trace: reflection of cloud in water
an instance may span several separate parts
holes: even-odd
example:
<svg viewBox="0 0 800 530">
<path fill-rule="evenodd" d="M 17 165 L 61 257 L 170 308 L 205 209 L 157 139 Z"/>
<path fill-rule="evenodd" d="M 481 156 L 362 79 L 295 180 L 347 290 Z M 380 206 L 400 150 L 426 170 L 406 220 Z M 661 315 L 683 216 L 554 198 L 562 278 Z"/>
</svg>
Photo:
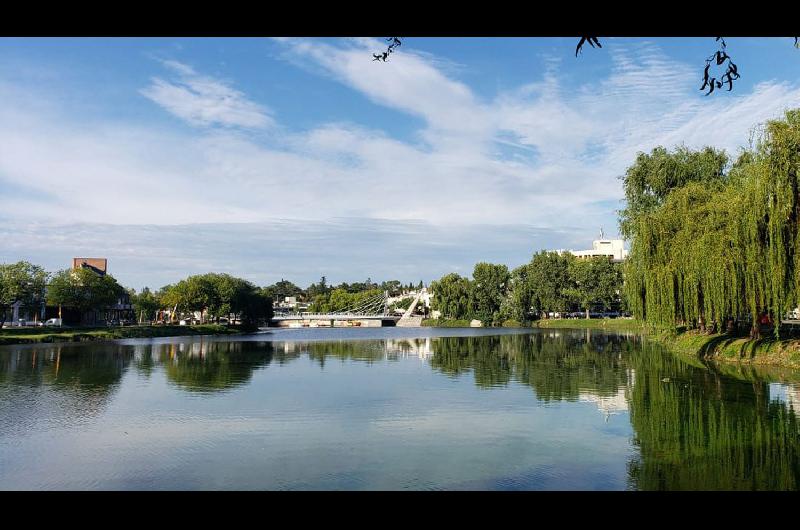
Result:
<svg viewBox="0 0 800 530">
<path fill-rule="evenodd" d="M 770 383 L 769 386 L 769 397 L 771 401 L 773 400 L 785 403 L 790 407 L 796 411 L 800 410 L 800 384 Z"/>
<path fill-rule="evenodd" d="M 287 341 L 280 343 L 276 343 L 276 351 L 282 352 L 288 356 L 297 356 L 301 354 L 307 354 L 316 358 L 330 356 L 355 360 L 369 360 L 369 361 L 415 357 L 425 359 L 433 355 L 432 338 L 425 337 L 423 338 L 415 338 L 372 340 L 355 342 L 347 341 L 334 342 L 330 341 Z"/>
<path fill-rule="evenodd" d="M 635 381 L 635 369 L 627 369 L 627 385 L 619 387 L 617 393 L 612 395 L 607 394 L 603 395 L 593 392 L 583 391 L 579 392 L 579 401 L 586 402 L 595 403 L 599 411 L 605 415 L 607 420 L 609 415 L 616 415 L 629 410 L 628 401 L 629 392 Z"/>
</svg>

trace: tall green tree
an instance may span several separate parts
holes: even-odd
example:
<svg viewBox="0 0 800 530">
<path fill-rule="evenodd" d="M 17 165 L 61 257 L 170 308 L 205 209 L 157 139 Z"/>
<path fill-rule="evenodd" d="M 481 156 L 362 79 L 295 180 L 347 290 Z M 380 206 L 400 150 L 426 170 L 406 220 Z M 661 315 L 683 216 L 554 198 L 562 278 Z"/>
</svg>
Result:
<svg viewBox="0 0 800 530">
<path fill-rule="evenodd" d="M 620 233 L 627 239 L 631 239 L 635 236 L 636 222 L 644 215 L 653 211 L 663 204 L 670 192 L 693 182 L 714 183 L 724 180 L 725 176 L 724 170 L 728 162 L 728 155 L 723 151 L 707 147 L 699 151 L 693 151 L 683 146 L 670 151 L 660 146 L 655 148 L 649 153 L 639 153 L 633 165 L 628 168 L 623 178 L 626 206 L 620 213 Z"/>
<path fill-rule="evenodd" d="M 109 274 L 102 275 L 88 268 L 62 270 L 56 273 L 51 280 L 47 288 L 47 300 L 49 304 L 67 307 L 78 310 L 82 315 L 82 321 L 93 324 L 96 318 L 95 313 L 103 311 L 114 305 L 125 292 L 124 288 Z"/>
<path fill-rule="evenodd" d="M 162 306 L 161 299 L 146 286 L 140 293 L 136 293 L 136 291 L 132 289 L 129 291 L 131 303 L 133 305 L 136 316 L 140 321 L 148 321 L 154 319 L 156 313 Z"/>
<path fill-rule="evenodd" d="M 502 320 L 507 320 L 512 319 L 522 323 L 533 319 L 538 308 L 534 306 L 534 302 L 533 291 L 529 276 L 529 264 L 525 264 L 512 270 L 510 276 L 509 285 L 500 310 Z"/>
<path fill-rule="evenodd" d="M 499 311 L 507 290 L 510 277 L 508 266 L 482 262 L 475 265 L 473 272 L 472 291 L 472 297 L 473 313 L 475 317 L 488 325 L 502 321 Z"/>
<path fill-rule="evenodd" d="M 440 311 L 443 318 L 460 319 L 472 318 L 471 295 L 471 283 L 468 279 L 461 276 L 456 273 L 450 273 L 431 283 L 431 290 L 434 295 L 432 302 L 432 309 Z"/>
<path fill-rule="evenodd" d="M 653 323 L 672 325 L 678 323 L 714 330 L 723 326 L 727 329 L 737 321 L 748 320 L 754 337 L 760 336 L 759 321 L 769 314 L 771 322 L 779 322 L 787 310 L 797 305 L 800 291 L 800 225 L 800 202 L 798 176 L 800 172 L 800 110 L 789 110 L 781 120 L 771 120 L 764 125 L 753 149 L 745 150 L 728 172 L 716 177 L 709 171 L 706 179 L 695 179 L 668 190 L 660 202 L 632 216 L 621 215 L 621 222 L 632 237 L 631 251 L 626 268 L 626 290 L 631 308 L 636 316 Z M 636 180 L 636 172 L 629 171 L 625 178 Z M 777 336 L 781 327 L 773 326 Z"/>
<path fill-rule="evenodd" d="M 179 312 L 201 312 L 202 320 L 207 315 L 216 319 L 234 314 L 240 316 L 245 323 L 251 325 L 262 319 L 272 317 L 272 300 L 268 292 L 264 292 L 249 281 L 226 274 L 209 273 L 191 276 L 169 287 L 162 296 L 162 302 L 171 308 L 176 306 Z"/>
<path fill-rule="evenodd" d="M 542 251 L 534 254 L 528 268 L 528 280 L 530 284 L 532 306 L 536 307 L 545 315 L 550 311 L 566 311 L 570 305 L 570 294 L 573 284 L 569 274 L 569 263 L 577 258 L 568 253 L 562 254 L 550 251 Z"/>
<path fill-rule="evenodd" d="M 605 309 L 610 309 L 613 303 L 618 300 L 618 294 L 622 288 L 622 274 L 619 266 L 613 263 L 607 257 L 597 256 L 586 260 L 576 259 L 570 261 L 568 268 L 572 286 L 569 292 L 580 306 L 585 310 L 587 319 L 593 306 L 599 306 Z"/>
<path fill-rule="evenodd" d="M 20 302 L 23 309 L 27 311 L 36 311 L 44 299 L 47 280 L 47 274 L 42 267 L 23 261 L 11 264 L 0 264 L 0 327 L 1 329 L 13 305 Z"/>
<path fill-rule="evenodd" d="M 264 294 L 270 297 L 274 300 L 282 302 L 286 297 L 296 297 L 300 299 L 305 298 L 305 291 L 301 288 L 290 281 L 282 279 L 278 282 L 264 288 Z"/>
</svg>

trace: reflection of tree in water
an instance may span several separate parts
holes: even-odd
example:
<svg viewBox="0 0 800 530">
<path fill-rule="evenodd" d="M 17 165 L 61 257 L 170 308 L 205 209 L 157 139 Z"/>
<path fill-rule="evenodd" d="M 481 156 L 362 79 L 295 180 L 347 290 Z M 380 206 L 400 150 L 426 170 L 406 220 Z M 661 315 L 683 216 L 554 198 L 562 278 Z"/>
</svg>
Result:
<svg viewBox="0 0 800 530">
<path fill-rule="evenodd" d="M 331 358 L 343 361 L 354 361 L 365 362 L 369 364 L 385 360 L 395 361 L 404 355 L 425 356 L 430 346 L 431 338 L 418 338 L 416 339 L 390 339 L 347 341 L 312 341 L 276 343 L 276 351 L 282 351 L 291 352 L 296 355 L 304 354 L 324 367 L 325 363 Z"/>
<path fill-rule="evenodd" d="M 466 371 L 473 371 L 477 386 L 484 387 L 505 385 L 512 379 L 532 387 L 538 398 L 545 401 L 558 400 L 577 400 L 581 392 L 591 392 L 600 395 L 614 395 L 627 381 L 625 360 L 619 356 L 620 345 L 627 339 L 614 335 L 593 334 L 588 342 L 585 333 L 554 331 L 546 333 L 461 337 L 441 337 L 433 341 L 432 366 L 447 374 L 456 375 Z"/>
<path fill-rule="evenodd" d="M 269 365 L 273 358 L 273 345 L 268 342 L 246 342 L 202 341 L 155 345 L 148 351 L 143 352 L 142 358 L 146 365 L 151 361 L 146 358 L 156 359 L 163 365 L 168 380 L 182 389 L 195 392 L 212 392 L 230 389 L 249 382 L 255 370 Z"/>
<path fill-rule="evenodd" d="M 635 489 L 750 489 L 797 490 L 800 486 L 800 428 L 795 411 L 784 403 L 770 400 L 769 387 L 761 372 L 752 368 L 706 365 L 697 360 L 679 358 L 662 347 L 638 338 L 592 333 L 555 331 L 548 333 L 477 337 L 444 337 L 433 340 L 433 368 L 455 376 L 471 370 L 479 387 L 504 385 L 513 380 L 530 385 L 540 400 L 576 400 L 587 392 L 596 396 L 613 396 L 623 389 L 639 454 L 628 463 L 629 486 Z"/>
<path fill-rule="evenodd" d="M 302 350 L 313 360 L 324 366 L 327 358 L 331 357 L 342 361 L 347 360 L 361 361 L 370 364 L 387 358 L 387 344 L 385 340 L 364 340 L 360 341 L 320 342 L 306 342 L 301 345 Z"/>
<path fill-rule="evenodd" d="M 33 386 L 45 384 L 65 389 L 76 388 L 91 392 L 107 392 L 110 386 L 118 383 L 133 355 L 130 347 L 111 344 L 96 347 L 89 350 L 73 345 L 66 346 L 26 347 L 0 353 L 0 380 L 6 383 Z"/>
<path fill-rule="evenodd" d="M 109 344 L 95 345 L 90 351 L 78 345 L 4 348 L 0 355 L 0 418 L 12 428 L 49 421 L 58 421 L 69 418 L 87 418 L 97 416 L 109 402 L 133 356 L 131 347 Z"/>
<path fill-rule="evenodd" d="M 632 349 L 630 356 L 631 364 L 637 367 L 637 377 L 630 396 L 630 415 L 640 456 L 629 463 L 629 483 L 632 488 L 651 490 L 697 489 L 730 490 L 750 489 L 797 490 L 800 486 L 800 427 L 794 410 L 779 402 L 769 400 L 768 384 L 755 378 L 748 380 L 724 376 L 714 368 L 697 368 L 652 344 L 646 344 L 640 349 Z"/>
</svg>

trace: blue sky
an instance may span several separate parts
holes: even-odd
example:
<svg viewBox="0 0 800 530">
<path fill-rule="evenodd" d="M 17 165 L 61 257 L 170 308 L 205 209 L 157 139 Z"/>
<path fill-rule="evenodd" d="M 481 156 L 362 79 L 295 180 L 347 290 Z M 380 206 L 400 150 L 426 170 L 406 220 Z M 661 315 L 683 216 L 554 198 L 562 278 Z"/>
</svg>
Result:
<svg viewBox="0 0 800 530">
<path fill-rule="evenodd" d="M 735 153 L 756 125 L 800 104 L 800 53 L 789 38 L 729 38 L 727 48 L 743 75 L 732 91 L 705 96 L 698 90 L 705 58 L 717 48 L 713 38 L 601 39 L 603 49 L 587 48 L 575 58 L 575 38 L 408 38 L 387 63 L 371 62 L 371 54 L 386 46 L 380 39 L 153 38 L 0 39 L 0 261 L 32 260 L 53 271 L 68 266 L 73 256 L 108 256 L 110 270 L 125 286 L 156 288 L 193 273 L 224 270 L 263 285 L 285 278 L 304 286 L 325 274 L 331 282 L 373 280 L 429 281 L 451 271 L 467 274 L 482 259 L 517 267 L 541 248 L 587 248 L 602 226 L 607 234 L 617 233 L 616 212 L 622 205 L 621 175 L 638 152 L 660 145 L 716 146 Z"/>
</svg>

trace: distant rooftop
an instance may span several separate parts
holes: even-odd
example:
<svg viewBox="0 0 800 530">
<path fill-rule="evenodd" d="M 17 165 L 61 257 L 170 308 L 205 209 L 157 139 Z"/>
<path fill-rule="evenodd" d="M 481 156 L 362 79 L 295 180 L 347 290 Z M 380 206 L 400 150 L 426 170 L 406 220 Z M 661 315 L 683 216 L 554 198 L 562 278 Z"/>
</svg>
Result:
<svg viewBox="0 0 800 530">
<path fill-rule="evenodd" d="M 73 258 L 73 262 L 72 269 L 89 268 L 100 274 L 106 275 L 107 271 L 107 258 Z"/>
</svg>

